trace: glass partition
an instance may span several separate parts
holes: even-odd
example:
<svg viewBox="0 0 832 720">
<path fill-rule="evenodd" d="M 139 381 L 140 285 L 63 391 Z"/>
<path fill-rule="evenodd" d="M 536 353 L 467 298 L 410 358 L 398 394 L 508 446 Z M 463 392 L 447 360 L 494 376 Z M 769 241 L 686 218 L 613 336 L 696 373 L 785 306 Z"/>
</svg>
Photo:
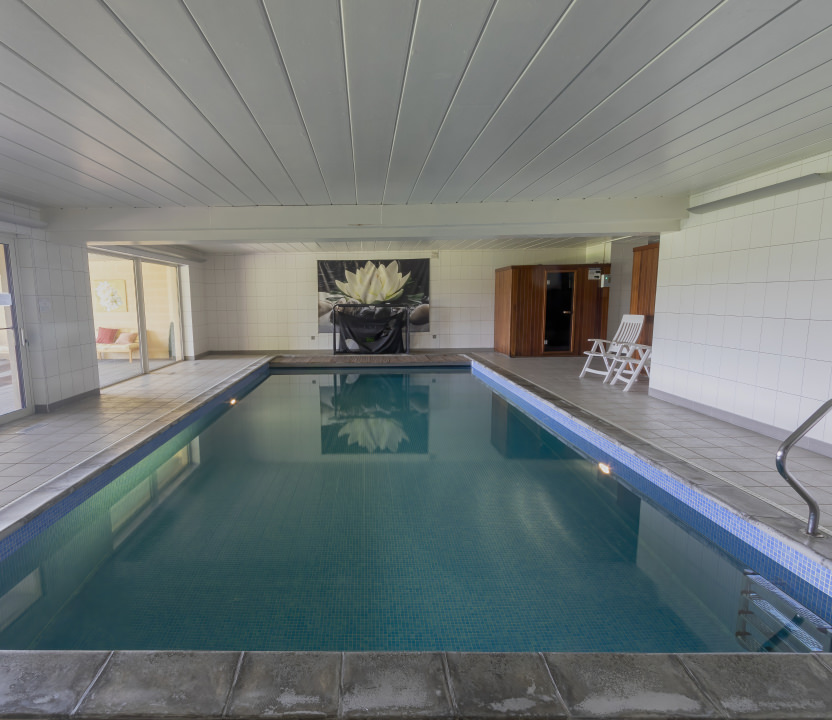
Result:
<svg viewBox="0 0 832 720">
<path fill-rule="evenodd" d="M 89 253 L 89 260 L 93 313 L 100 385 L 104 387 L 143 373 L 142 359 L 134 260 L 93 253 Z"/>
<path fill-rule="evenodd" d="M 9 245 L 0 243 L 0 416 L 22 409 L 25 405 L 25 398 L 18 343 L 17 324 L 9 258 Z"/>
<path fill-rule="evenodd" d="M 147 343 L 147 352 L 150 370 L 167 365 L 182 359 L 182 335 L 179 300 L 178 272 L 176 267 L 151 262 L 141 261 L 144 311 Z"/>
</svg>

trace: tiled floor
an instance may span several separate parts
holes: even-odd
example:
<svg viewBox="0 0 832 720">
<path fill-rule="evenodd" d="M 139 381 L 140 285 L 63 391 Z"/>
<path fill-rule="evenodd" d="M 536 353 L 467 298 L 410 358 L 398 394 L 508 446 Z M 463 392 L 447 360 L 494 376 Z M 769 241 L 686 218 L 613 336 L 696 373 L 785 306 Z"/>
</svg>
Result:
<svg viewBox="0 0 832 720">
<path fill-rule="evenodd" d="M 583 358 L 510 358 L 494 352 L 480 352 L 479 355 L 498 366 L 506 369 L 628 431 L 639 438 L 723 479 L 727 482 L 804 520 L 808 517 L 807 506 L 776 471 L 774 460 L 779 441 L 682 407 L 649 396 L 647 382 L 641 379 L 626 394 L 617 386 L 605 385 L 597 375 L 578 379 Z M 807 487 L 820 505 L 822 531 L 832 535 L 832 459 L 795 446 L 789 455 L 788 468 Z"/>
<path fill-rule="evenodd" d="M 99 380 L 101 388 L 105 388 L 115 383 L 137 376 L 141 374 L 141 360 L 137 358 L 131 362 L 126 358 L 119 358 L 117 359 L 107 359 L 98 361 Z M 150 360 L 150 368 L 151 372 L 156 370 L 166 365 L 172 364 L 173 361 L 167 359 L 163 360 Z"/>
<path fill-rule="evenodd" d="M 646 383 L 640 380 L 628 394 L 602 383 L 600 377 L 577 378 L 582 362 L 581 358 L 511 358 L 489 351 L 476 351 L 484 359 L 517 374 L 670 453 L 804 520 L 807 516 L 805 505 L 774 469 L 774 457 L 779 441 L 648 396 Z M 0 427 L 0 503 L 1 507 L 139 429 L 253 362 L 257 356 L 217 356 L 192 362 L 184 362 L 104 389 L 100 398 L 88 398 L 45 415 L 40 414 Z M 821 506 L 821 522 L 832 535 L 832 459 L 796 447 L 790 455 L 790 469 L 814 494 Z M 297 353 L 299 361 L 309 354 Z"/>
</svg>

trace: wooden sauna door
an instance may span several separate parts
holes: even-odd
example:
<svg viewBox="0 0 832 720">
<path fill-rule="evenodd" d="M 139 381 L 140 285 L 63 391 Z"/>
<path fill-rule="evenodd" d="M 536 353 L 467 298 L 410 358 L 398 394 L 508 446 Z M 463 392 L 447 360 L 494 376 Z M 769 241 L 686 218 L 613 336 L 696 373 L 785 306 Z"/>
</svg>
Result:
<svg viewBox="0 0 832 720">
<path fill-rule="evenodd" d="M 659 253 L 659 242 L 647 245 L 633 248 L 633 264 L 630 309 L 631 314 L 645 315 L 645 322 L 638 342 L 647 345 L 652 345 Z"/>
</svg>

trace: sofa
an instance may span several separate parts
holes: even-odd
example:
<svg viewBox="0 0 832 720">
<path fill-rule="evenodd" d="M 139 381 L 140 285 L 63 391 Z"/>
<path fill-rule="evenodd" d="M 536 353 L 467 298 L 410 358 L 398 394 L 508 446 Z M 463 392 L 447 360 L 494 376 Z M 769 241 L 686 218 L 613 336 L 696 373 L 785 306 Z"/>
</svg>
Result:
<svg viewBox="0 0 832 720">
<path fill-rule="evenodd" d="M 130 329 L 108 328 L 99 327 L 96 338 L 96 348 L 98 360 L 105 359 L 105 355 L 114 353 L 121 354 L 127 354 L 130 362 L 133 361 L 134 353 L 138 354 L 140 346 L 138 340 L 138 333 L 134 330 Z"/>
</svg>

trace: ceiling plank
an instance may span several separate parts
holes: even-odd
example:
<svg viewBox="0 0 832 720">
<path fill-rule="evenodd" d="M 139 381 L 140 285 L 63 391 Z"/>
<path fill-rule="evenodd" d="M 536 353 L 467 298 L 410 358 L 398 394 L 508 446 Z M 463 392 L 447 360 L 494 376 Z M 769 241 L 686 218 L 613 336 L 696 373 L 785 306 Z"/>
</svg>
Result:
<svg viewBox="0 0 832 720">
<path fill-rule="evenodd" d="M 25 137 L 33 138 L 40 135 L 69 149 L 81 157 L 80 167 L 104 166 L 122 177 L 122 188 L 131 187 L 131 191 L 156 206 L 185 205 L 186 198 L 178 191 L 147 170 L 102 143 L 90 134 L 68 123 L 57 114 L 48 111 L 0 84 L 0 107 L 4 113 L 0 117 L 0 133 L 11 140 L 26 145 Z"/>
<path fill-rule="evenodd" d="M 313 148 L 317 157 L 331 202 L 337 205 L 356 204 L 355 172 L 344 62 L 343 40 L 338 0 L 296 3 L 287 3 L 276 0 L 266 0 L 265 4 L 274 34 L 301 114 Z"/>
<path fill-rule="evenodd" d="M 274 149 L 265 137 L 184 5 L 163 0 L 144 0 L 140 3 L 124 0 L 107 0 L 108 6 L 193 104 L 222 135 L 240 158 L 268 190 L 272 197 L 271 204 L 303 205 L 304 201 L 282 164 Z M 158 18 L 163 16 L 166 20 L 159 23 Z"/>
<path fill-rule="evenodd" d="M 342 11 L 350 118 L 352 132 L 357 193 L 357 203 L 373 205 L 382 203 L 395 130 L 398 121 L 401 98 L 415 18 L 416 3 L 412 0 L 393 2 L 386 0 L 351 0 L 341 4 Z"/>
<path fill-rule="evenodd" d="M 443 0 L 421 0 L 418 6 L 411 57 L 404 88 L 383 197 L 384 204 L 405 204 L 408 199 L 471 59 L 494 4 L 489 0 L 457 0 L 451 4 Z"/>
<path fill-rule="evenodd" d="M 3 157 L 17 161 L 30 168 L 35 172 L 42 172 L 46 175 L 61 178 L 95 193 L 98 197 L 94 205 L 105 205 L 111 207 L 117 205 L 125 205 L 129 207 L 142 206 L 148 206 L 147 202 L 136 196 L 123 192 L 120 188 L 107 184 L 71 165 L 60 162 L 40 152 L 35 151 L 0 136 L 0 153 Z"/>
<path fill-rule="evenodd" d="M 313 149 L 266 14 L 259 0 L 240 0 L 230 3 L 225 0 L 185 0 L 187 6 L 269 143 L 275 150 L 306 204 L 326 205 L 332 203 Z"/>
<path fill-rule="evenodd" d="M 27 33 L 22 37 L 30 51 L 23 53 L 31 61 L 39 65 L 62 41 L 68 44 L 90 64 L 86 71 L 76 62 L 67 65 L 69 73 L 53 71 L 68 88 L 222 199 L 221 204 L 246 205 L 256 201 L 256 194 L 249 196 L 243 190 L 251 190 L 253 175 L 245 174 L 243 165 L 205 120 L 167 78 L 141 47 L 137 45 L 110 13 L 94 0 L 76 0 L 72 3 L 55 3 L 48 0 L 27 0 L 28 5 L 64 40 L 42 44 L 34 43 Z M 266 191 L 258 182 L 261 193 Z"/>
<path fill-rule="evenodd" d="M 500 0 L 489 18 L 471 61 L 433 143 L 408 201 L 412 205 L 432 202 L 489 119 L 518 80 L 569 4 L 569 0 Z"/>
<path fill-rule="evenodd" d="M 701 148 L 718 146 L 729 150 L 733 142 L 774 132 L 772 138 L 791 131 L 785 127 L 794 121 L 830 107 L 829 87 L 832 80 L 832 60 L 755 99 L 688 132 L 668 143 L 655 147 L 598 180 L 580 189 L 587 196 L 607 193 L 622 182 L 632 182 L 636 178 L 643 180 L 660 165 L 659 173 L 664 174 L 678 166 L 685 159 L 706 151 Z"/>
<path fill-rule="evenodd" d="M 718 1 L 664 0 L 660 3 L 618 2 L 611 4 L 602 0 L 591 0 L 574 5 L 541 53 L 492 119 L 437 198 L 438 202 L 480 202 L 555 139 L 622 86 L 712 8 Z"/>
<path fill-rule="evenodd" d="M 578 189 L 618 168 L 625 158 L 634 159 L 648 147 L 669 141 L 671 132 L 674 137 L 747 102 L 821 64 L 829 57 L 832 33 L 824 24 L 832 22 L 832 5 L 825 5 L 822 13 L 801 11 L 806 5 L 801 4 L 786 14 L 767 24 L 708 63 L 689 77 L 606 133 L 598 133 L 596 139 L 564 161 L 552 154 L 547 158 L 554 166 L 538 180 L 511 198 L 521 200 L 570 196 Z M 722 28 L 728 29 L 729 24 L 722 24 L 709 38 L 718 38 Z M 696 42 L 689 52 L 697 54 L 702 46 Z M 512 189 L 506 185 L 505 196 Z M 491 197 L 503 197 L 502 192 Z"/>
</svg>

